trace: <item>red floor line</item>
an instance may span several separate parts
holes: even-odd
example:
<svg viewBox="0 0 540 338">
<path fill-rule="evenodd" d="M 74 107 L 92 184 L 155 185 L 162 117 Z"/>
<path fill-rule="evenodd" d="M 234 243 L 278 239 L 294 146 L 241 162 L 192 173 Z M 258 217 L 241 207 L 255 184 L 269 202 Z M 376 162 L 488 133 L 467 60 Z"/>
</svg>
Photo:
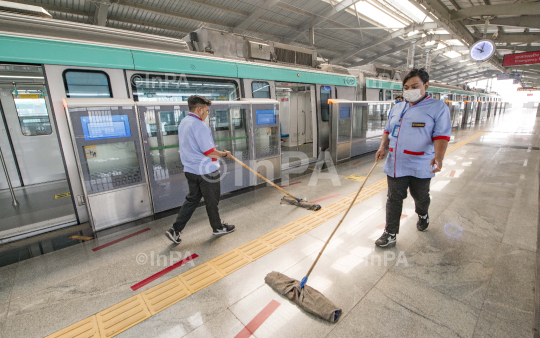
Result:
<svg viewBox="0 0 540 338">
<path fill-rule="evenodd" d="M 162 276 L 175 269 L 194 259 L 198 257 L 197 253 L 192 255 L 176 263 L 157 273 L 132 286 L 131 287 L 132 290 L 135 291 L 140 288 L 148 284 Z"/>
<path fill-rule="evenodd" d="M 302 183 L 300 180 L 299 182 L 295 182 L 287 185 L 279 186 L 283 188 L 284 187 L 292 186 L 293 185 Z"/>
<path fill-rule="evenodd" d="M 97 247 L 91 250 L 95 251 L 93 252 L 100 250 L 109 246 L 117 243 L 132 237 L 145 232 L 151 230 L 150 228 L 145 228 L 147 229 L 144 229 L 129 235 L 118 239 L 111 242 Z"/>
<path fill-rule="evenodd" d="M 270 316 L 281 304 L 275 300 L 273 300 L 246 325 L 243 330 L 238 333 L 234 338 L 249 338 Z"/>
<path fill-rule="evenodd" d="M 454 177 L 454 176 L 456 172 L 457 171 L 452 170 L 449 175 L 449 177 Z"/>
<path fill-rule="evenodd" d="M 341 194 L 338 194 L 334 195 L 326 197 L 316 200 L 312 201 L 312 203 L 316 203 L 326 200 L 331 199 L 336 197 L 341 196 Z"/>
<path fill-rule="evenodd" d="M 355 165 L 363 161 L 360 161 L 362 160 L 358 161 L 352 164 L 353 165 Z"/>
</svg>

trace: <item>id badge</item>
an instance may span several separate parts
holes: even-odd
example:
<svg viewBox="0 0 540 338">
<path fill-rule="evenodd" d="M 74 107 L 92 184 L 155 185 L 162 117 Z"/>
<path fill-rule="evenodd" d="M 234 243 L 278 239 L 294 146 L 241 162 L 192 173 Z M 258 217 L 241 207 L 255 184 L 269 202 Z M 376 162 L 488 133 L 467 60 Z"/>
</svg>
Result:
<svg viewBox="0 0 540 338">
<path fill-rule="evenodd" d="M 393 130 L 392 135 L 393 137 L 397 137 L 399 132 L 400 126 L 401 125 L 395 125 Z"/>
</svg>

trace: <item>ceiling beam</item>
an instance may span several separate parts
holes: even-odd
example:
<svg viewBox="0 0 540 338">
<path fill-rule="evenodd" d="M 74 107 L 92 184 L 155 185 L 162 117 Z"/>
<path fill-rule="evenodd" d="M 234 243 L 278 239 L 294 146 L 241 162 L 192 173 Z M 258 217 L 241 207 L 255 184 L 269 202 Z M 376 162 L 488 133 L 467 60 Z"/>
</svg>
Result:
<svg viewBox="0 0 540 338">
<path fill-rule="evenodd" d="M 404 44 L 393 48 L 387 51 L 382 51 L 373 56 L 368 57 L 359 62 L 354 62 L 349 66 L 352 67 L 364 65 L 369 63 L 379 58 L 388 54 L 392 54 L 399 51 L 412 47 L 414 45 L 421 45 L 427 42 L 432 41 L 439 41 L 450 40 L 456 38 L 450 34 L 434 34 L 432 35 L 428 35 L 425 37 L 414 42 Z"/>
<path fill-rule="evenodd" d="M 459 40 L 466 45 L 470 45 L 475 41 L 474 37 L 466 27 L 460 22 L 450 22 L 450 12 L 444 3 L 440 0 L 410 0 L 411 5 L 412 4 L 429 17 L 435 22 L 439 23 L 448 32 L 457 36 Z"/>
<path fill-rule="evenodd" d="M 527 28 L 540 29 L 540 21 L 538 16 L 528 15 L 523 16 L 515 17 L 498 18 L 494 18 L 489 21 L 490 25 L 506 26 Z M 466 19 L 462 21 L 464 25 L 469 26 L 483 26 L 485 22 L 482 20 Z"/>
<path fill-rule="evenodd" d="M 468 80 L 479 77 L 479 78 L 484 77 L 488 78 L 492 78 L 492 75 L 498 71 L 490 70 L 486 70 L 488 71 L 476 72 L 478 73 L 469 74 L 465 76 L 454 75 L 446 78 L 443 82 L 452 81 L 457 81 Z"/>
<path fill-rule="evenodd" d="M 68 9 L 63 7 L 45 4 L 39 3 L 34 1 L 18 0 L 13 2 L 32 5 L 41 7 L 46 10 L 49 11 L 63 12 L 66 13 L 68 12 L 72 14 L 83 16 L 89 16 L 93 14 L 93 12 L 88 12 L 80 10 L 72 9 Z"/>
<path fill-rule="evenodd" d="M 504 34 L 499 34 L 496 39 L 493 39 L 494 42 L 499 43 L 524 43 L 522 44 L 529 43 L 540 43 L 540 33 L 506 33 Z M 539 20 L 540 22 L 540 17 Z"/>
<path fill-rule="evenodd" d="M 277 4 L 281 0 L 259 0 L 259 5 L 255 11 L 254 11 L 246 18 L 239 24 L 235 27 L 233 31 L 240 33 L 247 29 L 256 21 L 266 13 L 270 9 Z"/>
<path fill-rule="evenodd" d="M 519 2 L 517 3 L 512 3 L 495 5 L 477 6 L 473 6 L 458 10 L 450 11 L 450 20 L 453 21 L 460 20 L 473 17 L 510 15 L 514 16 L 521 15 L 535 15 L 540 14 L 540 2 Z"/>
<path fill-rule="evenodd" d="M 466 46 L 470 46 L 477 40 L 462 22 L 458 21 L 451 22 L 450 17 L 450 12 L 444 3 L 440 0 L 408 0 L 420 10 L 429 16 L 433 20 L 442 25 L 445 30 L 452 34 L 456 34 L 461 42 Z M 496 55 L 487 61 L 495 68 L 503 72 L 504 68 L 501 66 L 502 62 Z M 489 4 L 489 0 L 485 1 Z"/>
<path fill-rule="evenodd" d="M 371 42 L 364 45 L 359 49 L 355 51 L 352 51 L 341 56 L 333 59 L 332 58 L 331 62 L 336 64 L 343 61 L 352 56 L 364 50 L 375 46 L 382 43 L 390 41 L 403 35 L 413 31 L 418 30 L 436 29 L 439 26 L 435 23 L 428 23 L 423 25 L 418 25 L 414 24 L 394 32 L 387 35 L 378 39 L 376 39 Z"/>
<path fill-rule="evenodd" d="M 500 50 L 514 50 L 524 52 L 540 51 L 540 46 L 521 46 L 511 45 L 507 44 L 506 46 L 497 46 L 497 49 Z"/>
<path fill-rule="evenodd" d="M 96 7 L 96 9 L 94 13 L 94 24 L 97 25 L 102 26 L 106 26 L 107 22 L 108 10 L 110 6 L 110 0 L 102 0 L 98 2 L 93 2 Z"/>
<path fill-rule="evenodd" d="M 342 0 L 342 1 L 330 7 L 328 7 L 318 15 L 318 17 L 310 20 L 300 25 L 299 30 L 302 32 L 314 27 L 323 22 L 324 22 L 332 16 L 344 10 L 358 2 L 362 0 Z M 292 32 L 287 35 L 286 39 L 286 43 L 290 43 L 299 37 L 302 33 L 299 34 L 295 32 Z"/>
</svg>

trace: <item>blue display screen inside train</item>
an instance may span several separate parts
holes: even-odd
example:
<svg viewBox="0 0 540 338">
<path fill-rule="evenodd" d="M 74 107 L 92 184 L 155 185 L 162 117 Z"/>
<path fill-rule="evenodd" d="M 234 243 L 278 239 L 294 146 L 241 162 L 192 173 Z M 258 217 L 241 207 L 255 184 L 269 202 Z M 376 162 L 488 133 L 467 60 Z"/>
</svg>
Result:
<svg viewBox="0 0 540 338">
<path fill-rule="evenodd" d="M 128 115 L 107 115 L 103 116 L 85 116 L 81 117 L 81 121 L 84 134 L 85 140 L 93 140 L 114 138 L 131 137 Z"/>
<path fill-rule="evenodd" d="M 268 110 L 256 110 L 256 124 L 259 125 L 275 124 L 276 122 L 275 112 L 272 108 Z"/>
<path fill-rule="evenodd" d="M 340 107 L 340 118 L 350 118 L 350 107 Z"/>
</svg>

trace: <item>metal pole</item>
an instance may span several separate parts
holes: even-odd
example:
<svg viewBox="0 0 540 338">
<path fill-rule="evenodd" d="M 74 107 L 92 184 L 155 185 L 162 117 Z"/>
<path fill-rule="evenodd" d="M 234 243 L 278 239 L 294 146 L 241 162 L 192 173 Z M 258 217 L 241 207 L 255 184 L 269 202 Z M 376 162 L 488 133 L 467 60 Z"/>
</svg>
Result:
<svg viewBox="0 0 540 338">
<path fill-rule="evenodd" d="M 429 49 L 426 54 L 426 66 L 425 68 L 428 73 L 429 73 L 430 69 L 429 51 Z"/>
<path fill-rule="evenodd" d="M 6 177 L 10 192 L 12 196 L 12 205 L 14 206 L 18 206 L 19 204 L 17 200 L 16 199 L 13 188 L 11 182 L 8 172 L 7 166 L 6 166 L 2 151 L 0 146 L 0 161 L 1 159 L 3 169 Z"/>
</svg>

